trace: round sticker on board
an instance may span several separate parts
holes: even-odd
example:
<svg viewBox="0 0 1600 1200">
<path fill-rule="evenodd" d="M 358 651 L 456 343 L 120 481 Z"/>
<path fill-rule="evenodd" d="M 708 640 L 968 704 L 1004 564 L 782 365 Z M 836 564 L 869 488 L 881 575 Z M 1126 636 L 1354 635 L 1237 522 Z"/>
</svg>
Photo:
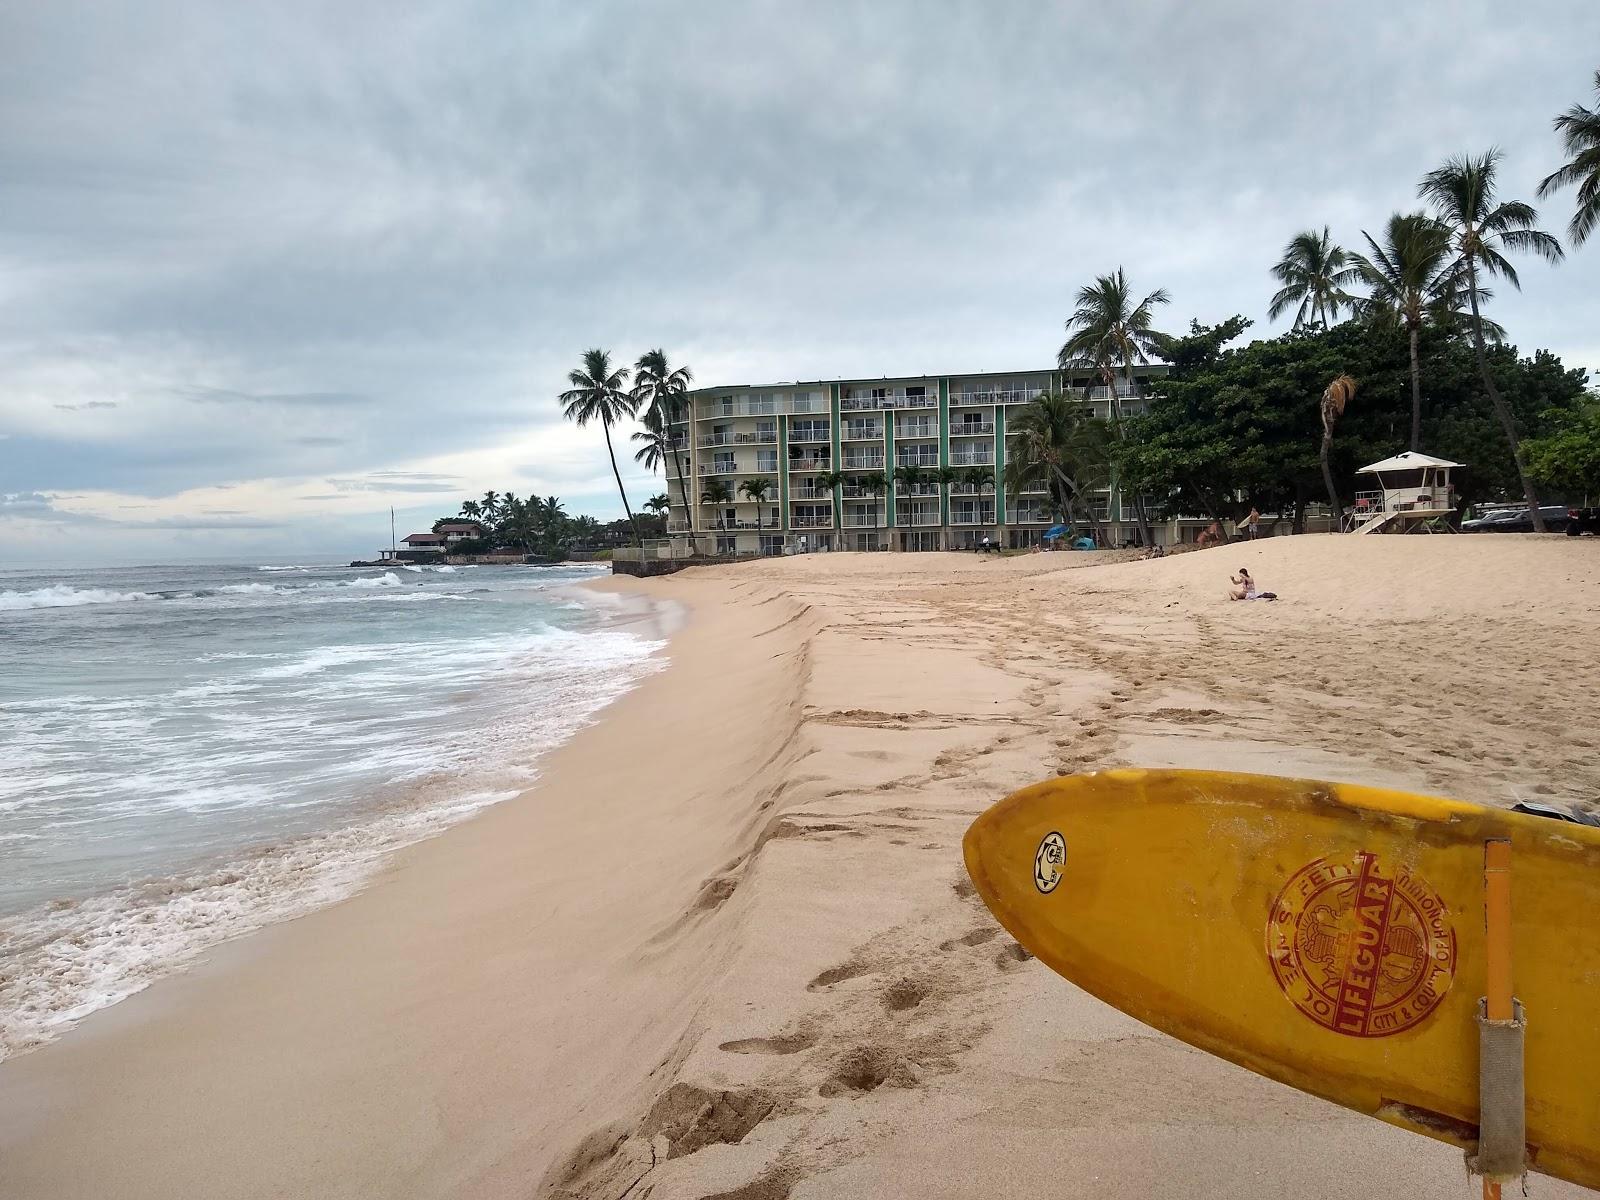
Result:
<svg viewBox="0 0 1600 1200">
<path fill-rule="evenodd" d="M 1267 954 L 1278 986 L 1302 1014 L 1330 1031 L 1355 1038 L 1385 1037 L 1414 1027 L 1432 1014 L 1452 984 L 1457 942 L 1445 902 L 1425 880 L 1403 865 L 1386 873 L 1375 854 L 1362 852 L 1349 859 L 1319 858 L 1293 873 L 1273 903 L 1267 928 Z"/>
<path fill-rule="evenodd" d="M 1063 836 L 1058 832 L 1051 831 L 1041 840 L 1034 861 L 1034 884 L 1041 893 L 1048 894 L 1054 891 L 1063 877 L 1066 855 L 1066 846 Z"/>
</svg>

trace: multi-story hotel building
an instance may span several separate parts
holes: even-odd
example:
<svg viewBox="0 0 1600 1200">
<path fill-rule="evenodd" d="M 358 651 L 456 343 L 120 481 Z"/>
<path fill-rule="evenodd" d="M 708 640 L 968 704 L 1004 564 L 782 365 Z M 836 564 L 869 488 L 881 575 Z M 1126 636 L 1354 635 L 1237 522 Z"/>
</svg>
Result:
<svg viewBox="0 0 1600 1200">
<path fill-rule="evenodd" d="M 1055 519 L 1043 488 L 1009 495 L 1004 487 L 1008 415 L 1046 390 L 1069 390 L 1101 417 L 1110 415 L 1112 394 L 1092 369 L 1042 371 L 704 388 L 689 394 L 686 417 L 674 431 L 693 510 L 686 512 L 675 472 L 668 470 L 669 532 L 693 535 L 704 552 L 722 554 L 778 554 L 790 550 L 934 550 L 971 548 L 985 536 L 1005 547 L 1034 544 Z M 1094 502 L 1107 539 L 1119 544 L 1136 536 L 1134 513 L 1108 488 Z M 1166 371 L 1161 365 L 1136 369 L 1131 389 L 1119 379 L 1116 390 L 1124 416 L 1144 411 L 1148 382 Z"/>
</svg>

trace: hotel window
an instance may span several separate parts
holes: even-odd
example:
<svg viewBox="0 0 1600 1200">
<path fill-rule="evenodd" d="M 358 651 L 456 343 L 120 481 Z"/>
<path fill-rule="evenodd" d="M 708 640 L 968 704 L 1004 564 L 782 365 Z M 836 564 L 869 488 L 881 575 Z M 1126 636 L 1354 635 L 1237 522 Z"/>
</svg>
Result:
<svg viewBox="0 0 1600 1200">
<path fill-rule="evenodd" d="M 778 452 L 774 450 L 757 450 L 757 470 L 763 472 L 776 472 L 778 468 Z"/>
<path fill-rule="evenodd" d="M 730 536 L 719 536 L 716 541 L 718 555 L 735 555 L 737 551 L 737 538 Z"/>
</svg>

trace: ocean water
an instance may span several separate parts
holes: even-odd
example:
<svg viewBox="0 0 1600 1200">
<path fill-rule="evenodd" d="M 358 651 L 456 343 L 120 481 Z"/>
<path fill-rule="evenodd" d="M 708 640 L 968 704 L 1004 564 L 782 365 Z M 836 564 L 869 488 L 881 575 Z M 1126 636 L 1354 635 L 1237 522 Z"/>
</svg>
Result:
<svg viewBox="0 0 1600 1200">
<path fill-rule="evenodd" d="M 658 667 L 671 613 L 576 587 L 601 572 L 589 567 L 413 567 L 388 570 L 273 563 L 228 566 L 111 568 L 65 572 L 0 572 L 0 1058 L 50 1040 L 80 1018 L 131 994 L 223 940 L 350 895 L 392 852 L 523 790 L 536 777 L 538 757 L 593 720 L 600 710 Z"/>
</svg>

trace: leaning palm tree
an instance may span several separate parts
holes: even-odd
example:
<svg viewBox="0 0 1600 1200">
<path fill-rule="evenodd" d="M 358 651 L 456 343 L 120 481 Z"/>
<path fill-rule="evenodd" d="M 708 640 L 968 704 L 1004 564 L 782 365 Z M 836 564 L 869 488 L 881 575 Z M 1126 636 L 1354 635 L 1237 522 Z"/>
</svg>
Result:
<svg viewBox="0 0 1600 1200">
<path fill-rule="evenodd" d="M 1009 439 L 1005 482 L 1008 491 L 1014 494 L 1042 484 L 1053 500 L 1058 514 L 1068 523 L 1075 523 L 1080 503 L 1092 529 L 1099 528 L 1089 493 L 1110 484 L 1111 428 L 1104 419 L 1084 416 L 1082 402 L 1061 393 L 1043 393 L 1026 405 L 1007 414 Z"/>
<path fill-rule="evenodd" d="M 1557 190 L 1573 185 L 1577 186 L 1577 207 L 1568 227 L 1568 237 L 1574 249 L 1581 245 L 1600 222 L 1600 102 L 1592 110 L 1576 103 L 1563 114 L 1554 119 L 1554 129 L 1564 135 L 1564 150 L 1571 160 L 1540 182 L 1537 196 L 1543 199 Z M 1596 71 L 1594 81 L 1597 97 L 1600 97 L 1600 71 Z"/>
<path fill-rule="evenodd" d="M 574 421 L 581 427 L 596 419 L 601 423 L 613 472 L 628 519 L 633 528 L 636 544 L 642 548 L 642 535 L 629 503 L 617 466 L 610 435 L 611 426 L 635 415 L 638 401 L 625 390 L 628 376 L 627 368 L 611 369 L 609 354 L 599 348 L 585 351 L 582 367 L 569 373 L 568 378 L 573 387 L 559 396 L 567 419 Z"/>
<path fill-rule="evenodd" d="M 665 352 L 659 348 L 645 352 L 636 362 L 634 396 L 643 409 L 647 428 L 652 426 L 663 434 L 664 452 L 673 464 L 683 502 L 690 515 L 692 529 L 692 517 L 682 460 L 678 454 L 674 426 L 683 416 L 686 409 L 688 388 L 694 377 L 688 367 L 671 369 Z"/>
<path fill-rule="evenodd" d="M 1320 410 L 1323 430 L 1320 451 L 1321 470 L 1336 520 L 1335 529 L 1343 529 L 1344 514 L 1331 471 L 1330 459 L 1335 427 L 1357 389 L 1356 379 L 1342 372 L 1332 380 L 1322 393 Z"/>
<path fill-rule="evenodd" d="M 646 411 L 643 420 L 645 428 L 631 434 L 631 441 L 637 444 L 634 459 L 653 473 L 660 468 L 665 475 L 665 464 L 670 460 L 676 461 L 675 445 L 670 436 L 663 429 L 653 412 Z M 688 492 L 680 475 L 679 483 L 686 509 L 688 508 Z M 666 475 L 668 483 L 670 489 L 670 475 Z"/>
<path fill-rule="evenodd" d="M 1440 222 L 1447 227 L 1470 306 L 1474 349 L 1484 386 L 1505 433 L 1519 477 L 1535 531 L 1545 532 L 1538 499 L 1524 461 L 1513 415 L 1493 379 L 1486 356 L 1484 323 L 1480 309 L 1479 274 L 1504 278 L 1520 291 L 1520 280 L 1503 251 L 1534 252 L 1552 265 L 1565 255 L 1557 238 L 1535 227 L 1537 210 L 1522 201 L 1496 201 L 1496 172 L 1502 154 L 1494 148 L 1482 155 L 1456 155 L 1422 179 L 1418 194 L 1433 205 Z"/>
<path fill-rule="evenodd" d="M 739 484 L 738 491 L 756 504 L 757 530 L 763 527 L 761 506 L 772 489 L 772 480 L 758 477 L 744 480 Z"/>
<path fill-rule="evenodd" d="M 1169 303 L 1170 297 L 1164 289 L 1157 289 L 1135 304 L 1122 267 L 1113 274 L 1096 277 L 1095 282 L 1080 289 L 1075 299 L 1077 307 L 1066 323 L 1068 337 L 1058 353 L 1058 365 L 1064 370 L 1087 362 L 1097 368 L 1109 392 L 1112 436 L 1120 441 L 1124 437 L 1122 403 L 1115 386 L 1116 372 L 1120 366 L 1129 393 L 1133 392 L 1133 365 L 1147 363 L 1153 354 L 1159 357 L 1169 338 L 1153 328 L 1154 307 Z M 1145 544 L 1152 544 L 1154 538 L 1143 497 L 1135 496 L 1135 507 Z"/>
<path fill-rule="evenodd" d="M 1316 326 L 1326 329 L 1342 307 L 1353 307 L 1353 300 L 1344 289 L 1359 278 L 1343 248 L 1332 242 L 1329 228 L 1325 225 L 1320 234 L 1313 230 L 1301 231 L 1286 246 L 1282 257 L 1272 270 L 1273 276 L 1284 285 L 1273 297 L 1268 316 L 1274 320 L 1292 307 L 1298 306 L 1294 320 L 1294 329 Z"/>
<path fill-rule="evenodd" d="M 1382 246 L 1366 231 L 1362 231 L 1372 255 L 1352 254 L 1351 259 L 1370 293 L 1359 305 L 1363 314 L 1376 321 L 1386 321 L 1405 329 L 1408 338 L 1412 403 L 1410 451 L 1421 451 L 1420 331 L 1426 323 L 1446 323 L 1454 313 L 1460 282 L 1452 259 L 1449 230 L 1438 221 L 1422 213 L 1396 214 L 1390 217 Z"/>
</svg>

